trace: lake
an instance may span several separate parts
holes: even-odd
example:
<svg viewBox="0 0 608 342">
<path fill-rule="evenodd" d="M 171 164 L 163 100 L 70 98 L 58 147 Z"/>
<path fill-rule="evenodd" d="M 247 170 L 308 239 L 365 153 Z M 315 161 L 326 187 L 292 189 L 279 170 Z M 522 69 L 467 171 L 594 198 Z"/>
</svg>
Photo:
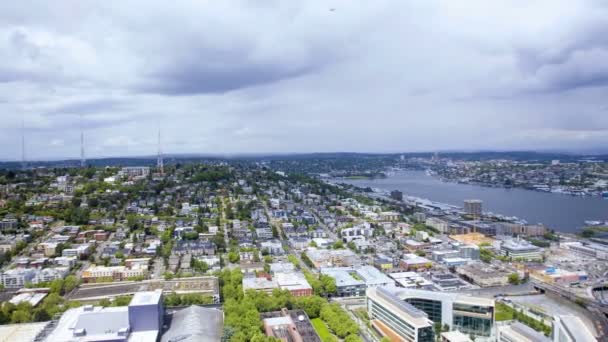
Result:
<svg viewBox="0 0 608 342">
<path fill-rule="evenodd" d="M 598 197 L 579 197 L 520 189 L 493 188 L 475 185 L 444 182 L 421 171 L 402 171 L 383 179 L 339 180 L 337 181 L 363 187 L 371 187 L 389 191 L 396 190 L 402 191 L 404 195 L 428 199 L 432 201 L 455 205 L 462 207 L 464 199 L 479 199 L 483 201 L 483 210 L 508 216 L 516 216 L 527 221 L 531 224 L 542 223 L 552 229 L 563 232 L 573 233 L 583 226 L 585 220 L 608 220 L 608 200 Z"/>
</svg>

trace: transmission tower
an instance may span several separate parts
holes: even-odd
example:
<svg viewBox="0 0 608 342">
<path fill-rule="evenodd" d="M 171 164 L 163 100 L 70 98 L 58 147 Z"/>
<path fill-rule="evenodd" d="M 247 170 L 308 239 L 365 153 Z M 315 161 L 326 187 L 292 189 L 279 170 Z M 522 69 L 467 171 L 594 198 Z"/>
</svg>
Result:
<svg viewBox="0 0 608 342">
<path fill-rule="evenodd" d="M 22 168 L 24 171 L 27 167 L 26 161 L 25 136 L 25 119 L 22 115 L 21 139 L 21 160 Z"/>
<path fill-rule="evenodd" d="M 83 119 L 82 114 L 80 116 L 80 143 L 81 147 L 80 154 L 80 165 L 83 169 L 86 165 L 84 139 Z"/>
<path fill-rule="evenodd" d="M 158 134 L 158 150 L 157 163 L 157 167 L 161 176 L 162 175 L 164 174 L 164 164 L 162 152 L 161 137 L 161 131 L 159 127 Z"/>
</svg>

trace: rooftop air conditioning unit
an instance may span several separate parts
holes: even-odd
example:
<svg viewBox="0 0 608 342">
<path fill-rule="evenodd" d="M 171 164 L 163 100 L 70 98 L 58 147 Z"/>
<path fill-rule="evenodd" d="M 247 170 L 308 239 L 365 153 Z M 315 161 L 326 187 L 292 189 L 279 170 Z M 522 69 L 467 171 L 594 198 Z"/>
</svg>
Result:
<svg viewBox="0 0 608 342">
<path fill-rule="evenodd" d="M 86 330 L 81 328 L 82 329 L 75 329 L 73 333 L 73 336 L 76 337 L 82 337 L 86 335 Z"/>
</svg>

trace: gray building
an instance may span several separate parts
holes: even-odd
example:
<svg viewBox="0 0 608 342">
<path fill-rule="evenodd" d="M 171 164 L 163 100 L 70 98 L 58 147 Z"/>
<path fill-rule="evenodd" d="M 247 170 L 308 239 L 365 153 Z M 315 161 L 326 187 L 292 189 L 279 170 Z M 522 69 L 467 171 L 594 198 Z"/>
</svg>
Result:
<svg viewBox="0 0 608 342">
<path fill-rule="evenodd" d="M 183 342 L 208 341 L 213 342 L 221 340 L 223 329 L 223 312 L 214 308 L 206 308 L 198 306 L 191 306 L 184 309 L 176 311 L 170 316 L 170 328 L 162 335 L 161 342 L 174 342 L 178 341 Z"/>
<path fill-rule="evenodd" d="M 482 213 L 482 203 L 484 203 L 480 200 L 474 199 L 470 199 L 472 200 L 465 200 L 464 203 L 464 210 L 467 215 L 469 215 L 477 217 L 481 217 Z"/>
</svg>

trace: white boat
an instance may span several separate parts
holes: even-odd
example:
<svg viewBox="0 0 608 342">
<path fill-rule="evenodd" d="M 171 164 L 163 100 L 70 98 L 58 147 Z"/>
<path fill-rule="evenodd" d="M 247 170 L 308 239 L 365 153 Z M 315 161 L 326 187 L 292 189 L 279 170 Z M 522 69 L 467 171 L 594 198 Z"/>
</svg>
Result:
<svg viewBox="0 0 608 342">
<path fill-rule="evenodd" d="M 597 226 L 602 225 L 603 222 L 602 221 L 588 220 L 583 222 L 586 224 L 584 225 L 591 226 Z"/>
</svg>

